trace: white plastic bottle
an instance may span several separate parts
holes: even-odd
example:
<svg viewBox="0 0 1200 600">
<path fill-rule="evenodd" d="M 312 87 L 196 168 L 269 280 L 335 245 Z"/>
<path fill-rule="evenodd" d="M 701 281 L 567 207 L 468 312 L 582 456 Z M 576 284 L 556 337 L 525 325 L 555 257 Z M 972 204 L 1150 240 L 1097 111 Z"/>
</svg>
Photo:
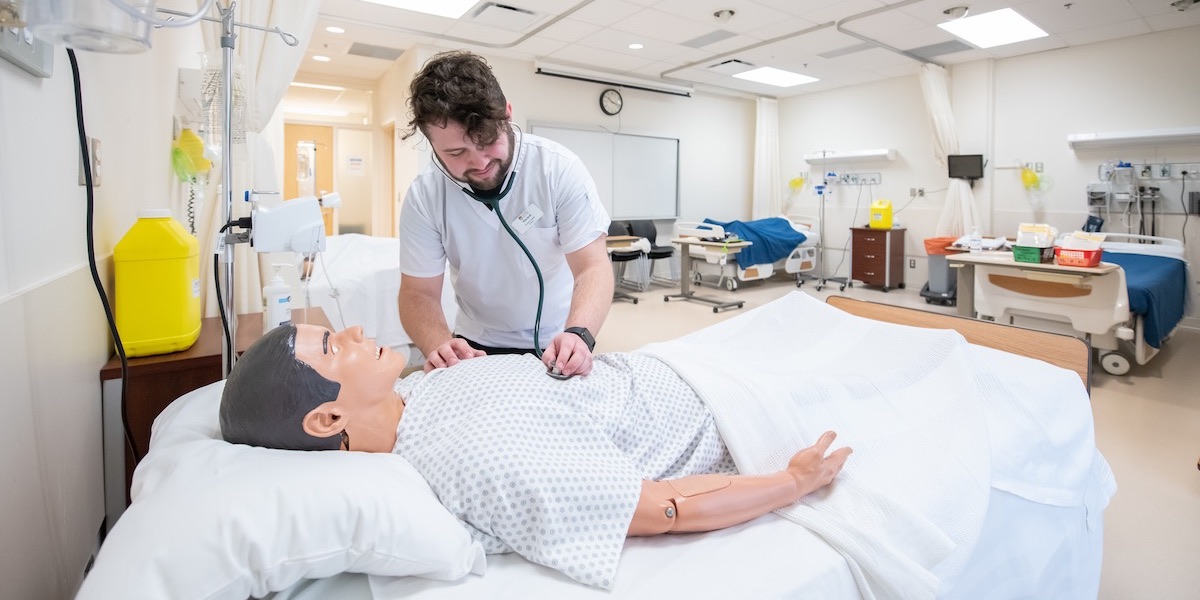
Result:
<svg viewBox="0 0 1200 600">
<path fill-rule="evenodd" d="M 976 254 L 982 252 L 982 239 L 979 233 L 978 227 L 977 225 L 972 227 L 972 231 L 968 240 L 968 246 L 970 253 Z"/>
<path fill-rule="evenodd" d="M 283 279 L 280 274 L 281 265 L 275 264 L 274 269 L 274 275 L 268 284 L 263 289 L 264 307 L 263 316 L 264 334 L 280 325 L 291 321 L 291 288 Z"/>
</svg>

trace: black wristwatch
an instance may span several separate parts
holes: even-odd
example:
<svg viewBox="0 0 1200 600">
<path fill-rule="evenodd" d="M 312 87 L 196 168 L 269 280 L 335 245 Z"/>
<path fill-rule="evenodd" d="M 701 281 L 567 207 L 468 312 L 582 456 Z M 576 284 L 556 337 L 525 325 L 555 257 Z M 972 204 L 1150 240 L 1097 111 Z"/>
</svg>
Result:
<svg viewBox="0 0 1200 600">
<path fill-rule="evenodd" d="M 563 331 L 578 335 L 585 343 L 589 349 L 589 351 L 594 351 L 595 339 L 589 330 L 584 327 L 568 327 Z"/>
</svg>

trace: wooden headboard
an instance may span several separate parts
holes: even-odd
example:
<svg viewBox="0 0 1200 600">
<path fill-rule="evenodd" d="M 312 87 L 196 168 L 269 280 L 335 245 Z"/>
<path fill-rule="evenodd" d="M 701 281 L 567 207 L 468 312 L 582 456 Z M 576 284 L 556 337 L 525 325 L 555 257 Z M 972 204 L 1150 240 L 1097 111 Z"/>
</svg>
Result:
<svg viewBox="0 0 1200 600">
<path fill-rule="evenodd" d="M 1089 344 L 1083 340 L 1072 336 L 1032 330 L 1008 325 L 854 299 L 840 296 L 829 296 L 826 303 L 851 314 L 875 320 L 920 327 L 955 330 L 971 343 L 1037 359 L 1077 372 L 1090 394 L 1091 353 Z"/>
</svg>

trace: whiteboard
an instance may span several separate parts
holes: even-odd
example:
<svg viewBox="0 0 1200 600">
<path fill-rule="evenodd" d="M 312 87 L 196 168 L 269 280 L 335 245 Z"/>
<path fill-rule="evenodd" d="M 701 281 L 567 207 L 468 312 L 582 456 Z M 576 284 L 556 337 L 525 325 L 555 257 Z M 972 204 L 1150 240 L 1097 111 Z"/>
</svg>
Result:
<svg viewBox="0 0 1200 600">
<path fill-rule="evenodd" d="M 531 124 L 530 132 L 557 141 L 578 155 L 594 179 L 603 204 L 613 220 L 677 218 L 679 214 L 678 187 L 679 139 L 665 137 L 624 134 L 543 124 Z"/>
</svg>

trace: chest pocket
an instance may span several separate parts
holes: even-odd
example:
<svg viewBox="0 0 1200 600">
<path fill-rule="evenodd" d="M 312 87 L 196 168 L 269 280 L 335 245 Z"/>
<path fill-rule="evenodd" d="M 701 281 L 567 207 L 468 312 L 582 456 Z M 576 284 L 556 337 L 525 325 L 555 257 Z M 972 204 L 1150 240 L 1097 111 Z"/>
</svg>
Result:
<svg viewBox="0 0 1200 600">
<path fill-rule="evenodd" d="M 548 273 L 559 268 L 564 259 L 559 243 L 557 227 L 532 227 L 520 236 L 522 241 L 536 260 L 544 278 L 548 277 Z M 522 272 L 529 278 L 536 278 L 536 274 L 532 266 L 526 258 L 521 256 Z"/>
</svg>

